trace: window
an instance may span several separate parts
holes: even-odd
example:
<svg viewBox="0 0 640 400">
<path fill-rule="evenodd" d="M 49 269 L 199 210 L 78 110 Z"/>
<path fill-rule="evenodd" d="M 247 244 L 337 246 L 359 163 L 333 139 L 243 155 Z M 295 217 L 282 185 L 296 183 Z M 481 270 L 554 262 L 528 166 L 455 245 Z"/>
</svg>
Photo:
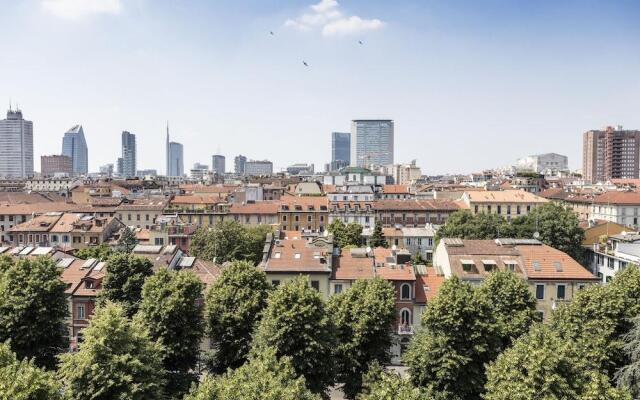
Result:
<svg viewBox="0 0 640 400">
<path fill-rule="evenodd" d="M 516 214 L 519 215 L 521 214 L 521 206 L 517 205 L 519 206 L 516 206 Z"/>
<path fill-rule="evenodd" d="M 136 220 L 139 221 L 140 221 L 140 214 L 137 214 L 136 216 Z"/>
<path fill-rule="evenodd" d="M 511 205 L 507 205 L 507 214 L 510 215 L 511 213 Z"/>
<path fill-rule="evenodd" d="M 272 286 L 276 287 L 279 286 L 280 282 L 280 280 L 272 280 L 271 282 Z"/>
<path fill-rule="evenodd" d="M 563 284 L 558 284 L 556 287 L 557 291 L 556 295 L 556 299 L 560 300 L 564 300 L 566 295 L 566 286 Z"/>
<path fill-rule="evenodd" d="M 285 222 L 287 221 L 287 216 L 285 215 L 282 216 L 282 221 Z"/>
<path fill-rule="evenodd" d="M 474 212 L 477 214 L 479 211 L 479 209 L 478 205 L 475 205 L 474 208 Z"/>
<path fill-rule="evenodd" d="M 312 221 L 312 217 L 313 216 L 309 215 L 307 217 L 307 222 L 311 222 Z"/>
<path fill-rule="evenodd" d="M 299 220 L 299 215 L 295 215 L 294 218 L 295 222 L 298 222 Z"/>
<path fill-rule="evenodd" d="M 343 287 L 343 285 L 341 284 L 335 284 L 334 287 L 334 294 L 337 294 L 342 293 Z"/>
<path fill-rule="evenodd" d="M 536 299 L 539 300 L 543 300 L 545 296 L 545 285 L 543 284 L 536 284 Z"/>
<path fill-rule="evenodd" d="M 402 309 L 400 315 L 400 319 L 401 325 L 406 326 L 411 324 L 411 313 L 408 309 L 404 308 L 406 309 Z"/>
<path fill-rule="evenodd" d="M 607 263 L 609 268 L 612 269 L 614 268 L 614 259 L 610 257 L 608 258 L 607 259 Z"/>
<path fill-rule="evenodd" d="M 586 286 L 586 284 L 582 283 L 580 284 L 578 284 L 578 290 L 581 290 L 585 288 Z"/>
<path fill-rule="evenodd" d="M 84 304 L 78 304 L 76 308 L 76 319 L 80 320 L 84 320 L 85 318 L 85 308 Z"/>
<path fill-rule="evenodd" d="M 537 318 L 539 322 L 545 321 L 544 320 L 544 311 L 540 310 L 538 310 L 537 313 Z"/>
<path fill-rule="evenodd" d="M 311 287 L 318 291 L 319 291 L 319 281 L 317 280 L 312 280 L 311 283 Z"/>
<path fill-rule="evenodd" d="M 67 235 L 63 235 L 62 238 L 62 242 L 64 243 L 68 243 L 69 241 L 69 236 Z"/>
<path fill-rule="evenodd" d="M 149 214 L 145 214 L 145 220 L 148 221 L 149 221 Z"/>
<path fill-rule="evenodd" d="M 497 205 L 497 214 L 501 214 L 501 205 Z"/>
<path fill-rule="evenodd" d="M 401 287 L 401 299 L 403 300 L 407 300 L 411 299 L 411 288 L 410 284 L 406 283 L 403 283 Z"/>
</svg>

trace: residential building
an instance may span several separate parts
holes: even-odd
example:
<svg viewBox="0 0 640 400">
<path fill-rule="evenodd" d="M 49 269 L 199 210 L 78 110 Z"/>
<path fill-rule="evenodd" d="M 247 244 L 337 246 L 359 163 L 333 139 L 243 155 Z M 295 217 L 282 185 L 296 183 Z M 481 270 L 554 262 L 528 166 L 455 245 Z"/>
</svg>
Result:
<svg viewBox="0 0 640 400">
<path fill-rule="evenodd" d="M 195 163 L 190 171 L 190 176 L 192 180 L 199 181 L 199 182 L 204 181 L 204 179 L 208 176 L 209 172 L 209 170 L 208 165 L 199 163 Z"/>
<path fill-rule="evenodd" d="M 589 220 L 600 220 L 609 221 L 636 229 L 640 228 L 640 192 L 622 192 L 612 191 L 603 193 L 594 197 L 590 203 L 591 210 Z"/>
<path fill-rule="evenodd" d="M 247 161 L 246 157 L 242 155 L 239 155 L 234 158 L 234 173 L 237 175 L 244 175 L 245 173 L 245 165 Z"/>
<path fill-rule="evenodd" d="M 423 260 L 430 264 L 433 258 L 434 245 L 437 228 L 431 224 L 427 224 L 423 227 L 402 227 L 400 226 L 383 228 L 383 237 L 386 241 L 389 247 L 393 247 L 400 250 L 407 250 L 413 257 L 420 255 Z M 371 237 L 374 231 L 374 228 L 364 228 L 362 235 L 368 245 Z"/>
<path fill-rule="evenodd" d="M 197 230 L 198 227 L 196 225 L 183 222 L 178 215 L 161 215 L 156 218 L 155 224 L 150 227 L 149 232 L 149 244 L 154 245 L 175 245 L 184 252 L 189 251 L 190 241 Z"/>
<path fill-rule="evenodd" d="M 130 227 L 149 229 L 156 224 L 156 219 L 163 215 L 163 210 L 168 206 L 168 201 L 163 198 L 159 198 L 155 199 L 138 199 L 128 202 L 119 204 L 115 209 L 115 214 L 121 222 Z"/>
<path fill-rule="evenodd" d="M 41 174 L 43 177 L 64 176 L 69 176 L 73 175 L 73 163 L 71 158 L 67 156 L 63 155 L 42 155 L 41 158 Z"/>
<path fill-rule="evenodd" d="M 376 220 L 380 220 L 384 227 L 423 227 L 429 224 L 443 225 L 450 214 L 461 209 L 463 205 L 459 201 L 447 199 L 407 199 L 405 200 L 379 200 L 375 202 L 374 207 Z"/>
<path fill-rule="evenodd" d="M 251 160 L 245 162 L 244 167 L 244 175 L 251 176 L 267 176 L 273 174 L 273 165 L 271 161 L 265 160 L 257 161 L 259 160 Z"/>
<path fill-rule="evenodd" d="M 442 272 L 446 278 L 455 276 L 464 281 L 473 284 L 478 284 L 491 273 L 498 270 L 511 272 L 526 280 L 532 294 L 537 301 L 537 309 L 542 319 L 546 320 L 554 309 L 560 304 L 571 301 L 577 291 L 586 285 L 596 283 L 598 278 L 565 253 L 533 239 L 468 240 L 444 238 L 439 242 L 434 255 L 434 267 Z"/>
<path fill-rule="evenodd" d="M 192 224 L 198 227 L 212 227 L 216 224 L 223 221 L 228 211 L 228 204 L 216 195 L 189 194 L 176 196 L 171 200 L 169 205 L 162 211 L 166 215 L 177 215 L 184 224 Z"/>
<path fill-rule="evenodd" d="M 283 196 L 280 200 L 280 207 L 278 211 L 279 223 L 282 230 L 287 231 L 302 231 L 323 232 L 328 224 L 329 209 L 328 209 L 329 203 L 327 197 L 319 197 L 305 196 L 301 197 L 293 196 Z"/>
<path fill-rule="evenodd" d="M 611 179 L 630 178 L 639 178 L 640 144 L 640 130 L 623 130 L 621 125 L 615 128 L 607 127 L 603 130 L 591 130 L 583 133 L 583 178 L 588 182 L 593 183 L 606 181 Z"/>
<path fill-rule="evenodd" d="M 415 197 L 412 191 L 413 187 L 407 184 L 388 184 L 383 186 L 382 185 L 382 190 L 376 193 L 376 197 L 380 199 L 409 199 Z"/>
<path fill-rule="evenodd" d="M 375 226 L 375 219 L 374 202 L 370 201 L 333 201 L 330 203 L 329 216 L 329 225 L 335 220 L 341 220 L 344 224 L 352 223 L 356 223 L 360 225 L 365 229 L 371 228 Z"/>
<path fill-rule="evenodd" d="M 234 203 L 230 205 L 228 212 L 228 217 L 244 225 L 249 225 L 254 226 L 264 224 L 279 227 L 279 221 L 278 214 L 280 207 L 280 201 L 258 201 L 260 202 L 240 203 Z"/>
<path fill-rule="evenodd" d="M 79 182 L 66 176 L 62 177 L 54 178 L 38 178 L 40 179 L 33 178 L 24 181 L 25 185 L 25 190 L 29 191 L 46 192 L 56 192 L 65 197 L 69 194 L 67 193 Z"/>
<path fill-rule="evenodd" d="M 114 174 L 114 164 L 110 163 L 108 164 L 106 164 L 99 167 L 99 173 L 104 176 L 107 177 L 112 177 Z"/>
<path fill-rule="evenodd" d="M 351 148 L 350 161 L 352 166 L 365 167 L 369 167 L 370 165 L 381 166 L 394 164 L 394 122 L 391 120 L 353 120 L 351 126 Z"/>
<path fill-rule="evenodd" d="M 381 186 L 392 182 L 392 178 L 378 172 L 374 172 L 366 168 L 354 167 L 346 167 L 336 171 L 330 172 L 323 175 L 323 185 L 332 185 L 341 186 L 355 184 L 364 184 L 368 185 Z"/>
<path fill-rule="evenodd" d="M 407 185 L 412 184 L 419 180 L 422 176 L 422 172 L 420 168 L 416 164 L 416 160 L 412 160 L 409 164 L 397 164 L 391 165 L 386 167 L 387 171 L 387 175 L 391 175 L 395 183 L 401 185 Z"/>
<path fill-rule="evenodd" d="M 220 175 L 224 175 L 226 170 L 225 162 L 226 162 L 225 156 L 217 154 L 212 156 L 212 173 Z"/>
<path fill-rule="evenodd" d="M 62 145 L 62 155 L 70 157 L 72 161 L 73 174 L 85 176 L 88 174 L 88 149 L 83 130 L 82 125 L 75 125 L 64 134 Z"/>
<path fill-rule="evenodd" d="M 519 190 L 505 190 L 503 191 L 465 191 L 462 197 L 462 201 L 467 209 L 468 209 L 474 214 L 484 213 L 487 214 L 497 214 L 505 217 L 508 221 L 512 218 L 529 214 L 536 206 L 548 203 L 547 199 L 525 191 Z"/>
<path fill-rule="evenodd" d="M 337 170 L 343 167 L 350 165 L 351 161 L 351 133 L 347 132 L 332 132 L 331 149 L 331 165 L 330 170 L 332 171 Z"/>
<path fill-rule="evenodd" d="M 0 204 L 0 241 L 3 243 L 14 243 L 14 238 L 11 229 L 15 226 L 29 221 L 38 216 L 50 212 L 59 212 L 70 211 L 74 209 L 75 205 L 70 203 L 62 202 L 40 201 L 42 202 L 32 203 L 16 202 L 12 204 Z"/>
<path fill-rule="evenodd" d="M 0 121 L 0 177 L 7 178 L 25 178 L 33 176 L 34 172 L 33 145 L 33 123 L 24 119 L 21 111 L 9 109 L 6 119 Z"/>
<path fill-rule="evenodd" d="M 640 263 L 640 234 L 637 232 L 623 232 L 606 236 L 606 241 L 595 243 L 590 247 L 591 253 L 591 268 L 601 283 L 607 283 L 611 281 L 617 273 L 631 266 L 637 267 Z"/>
<path fill-rule="evenodd" d="M 120 175 L 127 178 L 136 176 L 137 168 L 137 160 L 136 139 L 135 135 L 127 131 L 122 131 L 122 155 L 121 162 L 119 159 L 119 168 L 121 163 L 122 165 Z"/>
<path fill-rule="evenodd" d="M 184 161 L 183 144 L 176 142 L 170 142 L 169 129 L 167 125 L 166 144 L 166 164 L 167 170 L 166 175 L 170 177 L 180 177 L 184 175 Z"/>
<path fill-rule="evenodd" d="M 569 171 L 568 162 L 568 157 L 566 156 L 555 153 L 545 153 L 547 154 L 531 155 L 517 160 L 514 167 L 517 171 L 528 171 L 538 173 L 544 175 L 550 175 L 554 176 L 560 173 Z"/>
</svg>

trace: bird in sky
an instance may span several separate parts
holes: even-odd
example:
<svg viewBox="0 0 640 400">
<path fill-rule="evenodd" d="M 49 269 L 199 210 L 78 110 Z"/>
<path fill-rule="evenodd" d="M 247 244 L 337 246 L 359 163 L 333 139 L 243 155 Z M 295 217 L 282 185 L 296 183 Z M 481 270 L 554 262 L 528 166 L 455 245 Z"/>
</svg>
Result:
<svg viewBox="0 0 640 400">
<path fill-rule="evenodd" d="M 308 63 L 307 62 L 303 60 L 302 62 L 305 67 L 309 67 Z"/>
<path fill-rule="evenodd" d="M 273 31 L 272 31 L 270 31 L 270 35 L 272 35 L 273 37 L 274 33 Z"/>
<path fill-rule="evenodd" d="M 363 45 L 363 42 L 360 40 L 357 42 L 361 45 Z"/>
</svg>

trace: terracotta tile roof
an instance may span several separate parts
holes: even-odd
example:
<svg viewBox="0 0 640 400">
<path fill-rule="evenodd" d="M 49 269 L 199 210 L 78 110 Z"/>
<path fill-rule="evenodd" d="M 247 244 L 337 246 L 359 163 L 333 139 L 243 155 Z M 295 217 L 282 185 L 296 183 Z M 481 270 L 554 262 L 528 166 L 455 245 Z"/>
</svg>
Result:
<svg viewBox="0 0 640 400">
<path fill-rule="evenodd" d="M 117 206 L 121 204 L 123 200 L 122 198 L 116 197 L 92 197 L 89 199 L 89 203 L 94 206 Z"/>
<path fill-rule="evenodd" d="M 172 204 L 185 204 L 208 205 L 217 204 L 221 202 L 221 200 L 218 196 L 204 195 L 180 195 L 174 197 L 171 201 Z"/>
<path fill-rule="evenodd" d="M 449 255 L 494 255 L 517 256 L 519 255 L 518 251 L 512 246 L 500 246 L 493 240 L 460 240 L 464 244 L 461 246 L 455 246 L 445 245 Z M 447 240 L 447 237 L 441 240 Z"/>
<path fill-rule="evenodd" d="M 222 268 L 218 265 L 212 262 L 199 259 L 196 259 L 192 267 L 186 268 L 184 269 L 194 273 L 206 287 L 210 286 L 220 275 L 222 272 Z"/>
<path fill-rule="evenodd" d="M 546 245 L 525 246 L 519 245 L 517 247 L 523 258 L 527 276 L 530 279 L 549 279 L 560 280 L 564 279 L 579 280 L 597 280 L 598 278 L 565 253 L 561 251 Z"/>
<path fill-rule="evenodd" d="M 367 279 L 374 277 L 374 258 L 370 257 L 354 257 L 351 252 L 351 249 L 344 249 L 339 257 L 333 257 L 334 261 L 332 279 L 346 280 Z"/>
<path fill-rule="evenodd" d="M 184 185 L 181 185 L 178 187 L 188 193 L 222 193 L 220 194 L 230 193 L 236 190 L 240 185 L 221 185 L 223 184 L 211 185 L 188 184 Z"/>
<path fill-rule="evenodd" d="M 232 203 L 229 209 L 229 214 L 270 214 L 277 215 L 280 205 L 280 201 L 259 201 L 259 202 L 243 204 L 236 203 Z"/>
<path fill-rule="evenodd" d="M 521 190 L 505 190 L 503 191 L 469 191 L 467 193 L 472 203 L 546 203 L 548 200 L 534 194 Z"/>
<path fill-rule="evenodd" d="M 375 274 L 386 280 L 416 281 L 416 277 L 414 269 L 411 265 L 395 265 L 387 262 L 387 258 L 393 256 L 392 249 L 380 247 L 376 247 L 373 251 L 376 263 Z"/>
<path fill-rule="evenodd" d="M 312 246 L 307 245 L 307 241 L 300 238 L 300 232 L 293 233 L 289 232 L 291 235 L 286 234 L 286 239 L 280 239 L 278 244 L 276 244 L 272 247 L 270 256 L 263 267 L 266 272 L 317 272 L 330 273 L 331 271 L 328 262 L 332 256 L 331 249 Z"/>
<path fill-rule="evenodd" d="M 315 211 L 320 211 L 322 206 L 325 209 L 321 211 L 328 210 L 329 202 L 328 198 L 324 196 L 283 196 L 279 201 L 282 206 L 288 206 L 290 211 L 295 211 L 295 206 L 297 205 L 302 206 L 302 211 L 307 211 L 309 206 L 313 207 Z"/>
<path fill-rule="evenodd" d="M 426 303 L 434 298 L 438 294 L 439 290 L 445 279 L 444 275 L 438 274 L 435 268 L 431 266 L 418 266 L 418 268 L 424 269 L 424 273 L 420 273 L 416 274 L 416 292 L 415 299 L 416 303 Z"/>
<path fill-rule="evenodd" d="M 383 193 L 388 194 L 409 194 L 411 186 L 408 185 L 388 184 L 387 185 L 383 185 Z"/>
<path fill-rule="evenodd" d="M 596 196 L 593 200 L 593 204 L 601 204 L 624 205 L 640 205 L 640 192 L 624 192 L 612 191 L 610 192 L 606 192 L 600 195 Z"/>
<path fill-rule="evenodd" d="M 457 201 L 448 199 L 385 199 L 381 200 L 377 200 L 374 204 L 374 209 L 382 211 L 388 211 L 402 210 L 409 211 L 436 211 L 440 210 L 445 211 L 452 211 L 459 210 L 461 207 Z"/>
<path fill-rule="evenodd" d="M 17 204 L 0 204 L 0 215 L 16 215 L 41 214 L 49 212 L 62 211 L 73 211 L 77 206 L 71 203 L 57 202 L 49 202 L 47 203 Z"/>
<path fill-rule="evenodd" d="M 9 232 L 47 232 L 61 219 L 64 214 L 56 212 L 53 212 L 37 216 L 26 222 L 16 225 L 9 229 Z"/>
<path fill-rule="evenodd" d="M 136 200 L 132 203 L 126 203 L 120 204 L 117 208 L 117 210 L 130 211 L 138 211 L 136 210 L 145 211 L 162 211 L 167 206 L 168 202 L 166 199 L 146 199 L 144 200 Z"/>
</svg>

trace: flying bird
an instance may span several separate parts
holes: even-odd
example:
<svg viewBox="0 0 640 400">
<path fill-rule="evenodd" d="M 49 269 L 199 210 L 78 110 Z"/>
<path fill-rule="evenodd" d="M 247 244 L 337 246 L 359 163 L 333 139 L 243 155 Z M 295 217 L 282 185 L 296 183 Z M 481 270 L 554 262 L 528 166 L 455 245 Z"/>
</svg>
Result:
<svg viewBox="0 0 640 400">
<path fill-rule="evenodd" d="M 302 62 L 305 67 L 309 67 L 308 63 L 307 62 L 303 60 Z"/>
<path fill-rule="evenodd" d="M 270 31 L 270 35 L 272 35 L 273 37 L 274 33 L 273 31 L 272 31 Z"/>
<path fill-rule="evenodd" d="M 360 40 L 357 42 L 361 45 L 363 45 L 363 42 Z"/>
</svg>

